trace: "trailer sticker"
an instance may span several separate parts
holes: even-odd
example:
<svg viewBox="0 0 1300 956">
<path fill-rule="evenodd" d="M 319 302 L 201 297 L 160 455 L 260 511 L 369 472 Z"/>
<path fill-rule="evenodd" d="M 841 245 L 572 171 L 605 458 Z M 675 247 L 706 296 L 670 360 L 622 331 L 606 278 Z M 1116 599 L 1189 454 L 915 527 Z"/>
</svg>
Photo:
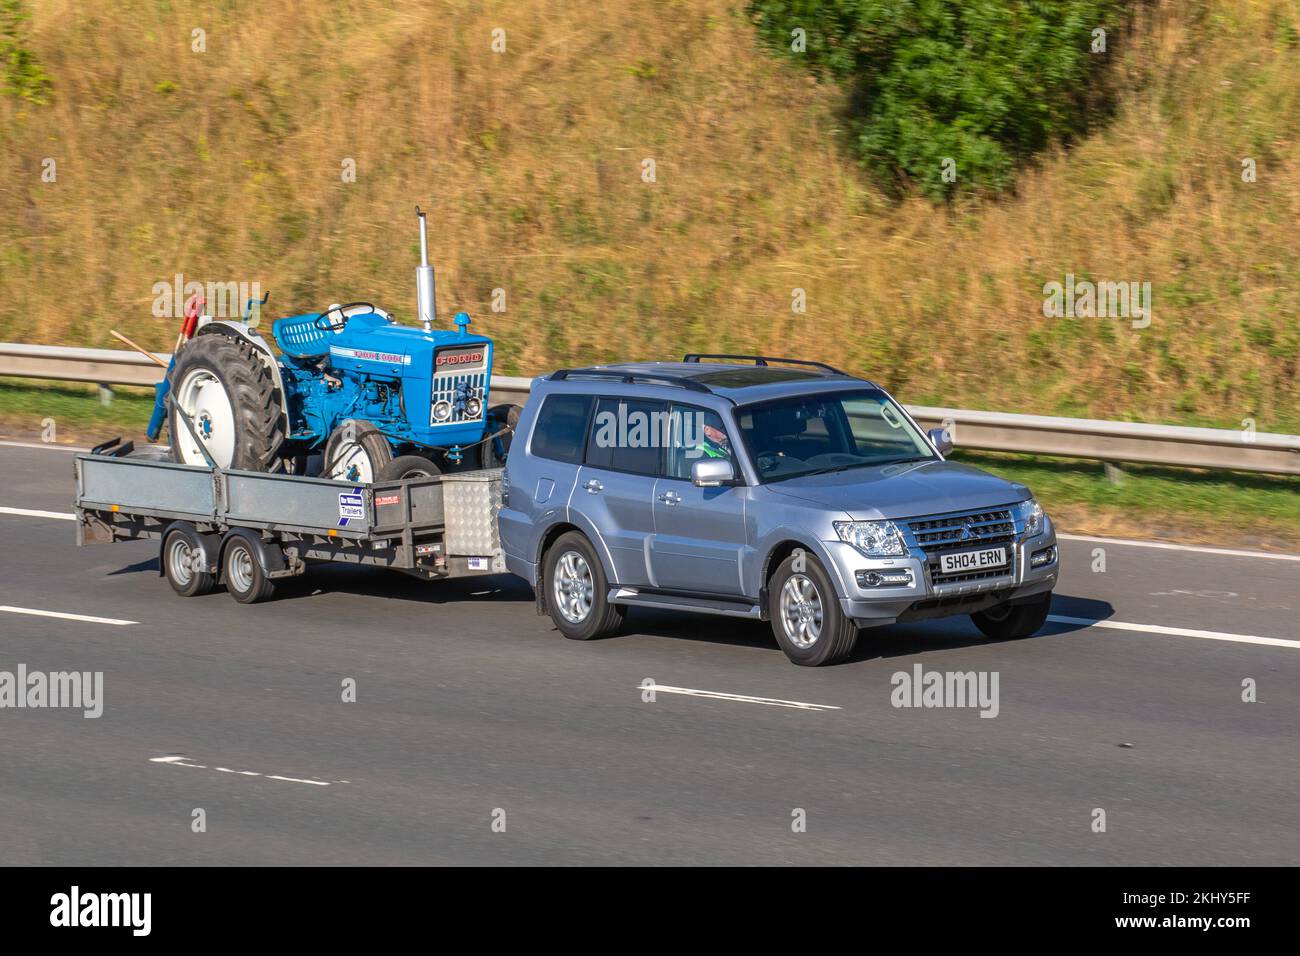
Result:
<svg viewBox="0 0 1300 956">
<path fill-rule="evenodd" d="M 346 526 L 350 519 L 364 519 L 365 515 L 364 502 L 360 487 L 355 487 L 352 493 L 339 493 L 339 527 Z"/>
<path fill-rule="evenodd" d="M 490 570 L 489 558 L 485 557 L 478 557 L 472 556 L 468 558 L 468 568 L 471 570 Z"/>
<path fill-rule="evenodd" d="M 400 495 L 377 496 L 375 502 L 376 506 L 396 505 L 400 503 Z"/>
</svg>

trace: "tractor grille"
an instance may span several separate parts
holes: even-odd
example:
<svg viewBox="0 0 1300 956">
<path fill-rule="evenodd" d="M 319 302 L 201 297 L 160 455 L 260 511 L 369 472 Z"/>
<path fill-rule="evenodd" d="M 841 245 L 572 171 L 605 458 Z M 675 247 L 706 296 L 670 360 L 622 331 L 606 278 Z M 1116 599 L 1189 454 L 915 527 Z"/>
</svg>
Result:
<svg viewBox="0 0 1300 956">
<path fill-rule="evenodd" d="M 1008 509 L 995 510 L 915 519 L 907 522 L 913 538 L 926 557 L 927 567 L 931 581 L 937 584 L 957 583 L 1004 577 L 1013 573 L 1015 524 Z M 950 574 L 942 574 L 940 560 L 942 554 L 1004 545 L 1010 562 L 1003 567 Z"/>
<path fill-rule="evenodd" d="M 463 383 L 469 388 L 467 394 L 482 400 L 486 393 L 487 375 L 481 372 L 475 373 L 438 375 L 433 379 L 432 404 L 436 405 L 439 401 L 446 401 L 453 406 L 452 416 L 444 422 L 434 422 L 435 425 L 481 420 L 485 411 L 481 408 L 479 414 L 472 418 L 455 409 L 458 388 Z"/>
</svg>

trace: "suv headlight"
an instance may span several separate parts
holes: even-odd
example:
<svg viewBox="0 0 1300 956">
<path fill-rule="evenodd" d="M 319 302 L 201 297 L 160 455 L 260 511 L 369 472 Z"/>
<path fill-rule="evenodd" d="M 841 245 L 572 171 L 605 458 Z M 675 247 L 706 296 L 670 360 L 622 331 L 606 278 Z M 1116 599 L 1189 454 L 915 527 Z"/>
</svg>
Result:
<svg viewBox="0 0 1300 956">
<path fill-rule="evenodd" d="M 850 544 L 867 557 L 894 557 L 907 555 L 908 551 L 901 533 L 893 521 L 838 521 L 833 523 L 836 531 L 842 541 Z"/>
<path fill-rule="evenodd" d="M 1031 537 L 1039 534 L 1044 530 L 1046 520 L 1043 510 L 1037 501 L 1032 497 L 1016 505 L 1016 512 L 1022 523 L 1025 537 Z"/>
</svg>

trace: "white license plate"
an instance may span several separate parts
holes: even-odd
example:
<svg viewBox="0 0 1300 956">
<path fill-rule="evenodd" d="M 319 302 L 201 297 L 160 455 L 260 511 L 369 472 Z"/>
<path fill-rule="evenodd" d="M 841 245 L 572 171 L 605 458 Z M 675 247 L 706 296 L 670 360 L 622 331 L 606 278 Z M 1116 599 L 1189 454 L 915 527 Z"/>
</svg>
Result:
<svg viewBox="0 0 1300 956">
<path fill-rule="evenodd" d="M 1007 562 L 1007 553 L 1004 546 L 982 550 L 944 554 L 940 556 L 940 569 L 943 574 L 970 572 L 1005 566 Z"/>
</svg>

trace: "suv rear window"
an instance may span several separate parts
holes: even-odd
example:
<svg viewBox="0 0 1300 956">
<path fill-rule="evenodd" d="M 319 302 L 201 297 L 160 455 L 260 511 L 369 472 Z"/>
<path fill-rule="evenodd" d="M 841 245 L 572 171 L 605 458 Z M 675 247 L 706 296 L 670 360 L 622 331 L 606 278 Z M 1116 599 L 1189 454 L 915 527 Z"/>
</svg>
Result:
<svg viewBox="0 0 1300 956">
<path fill-rule="evenodd" d="M 587 436 L 587 426 L 593 397 L 582 395 L 552 394 L 545 399 L 533 431 L 530 450 L 533 455 L 549 459 L 575 464 L 581 463 Z"/>
</svg>

